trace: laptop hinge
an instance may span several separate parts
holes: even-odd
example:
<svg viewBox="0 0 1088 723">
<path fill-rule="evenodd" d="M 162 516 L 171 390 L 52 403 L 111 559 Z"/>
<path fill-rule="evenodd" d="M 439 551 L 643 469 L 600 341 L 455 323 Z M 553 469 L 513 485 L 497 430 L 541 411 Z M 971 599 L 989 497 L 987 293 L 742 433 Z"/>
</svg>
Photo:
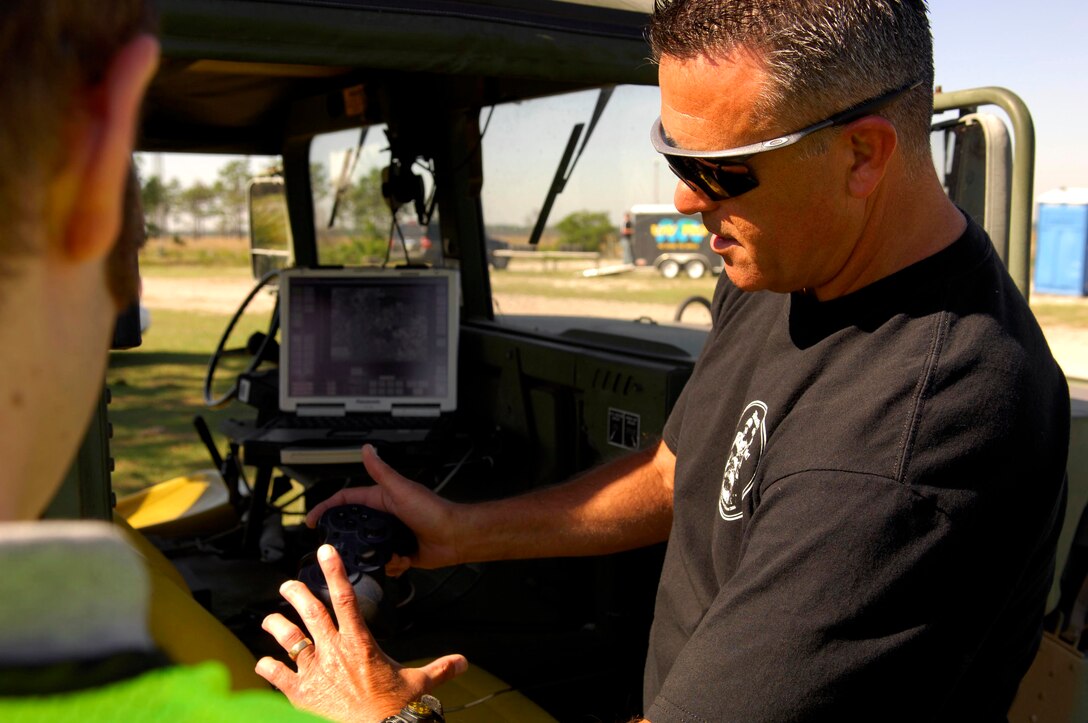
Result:
<svg viewBox="0 0 1088 723">
<path fill-rule="evenodd" d="M 341 417 L 346 416 L 346 409 L 344 405 L 316 405 L 309 404 L 305 405 L 299 405 L 296 410 L 297 417 Z"/>
</svg>

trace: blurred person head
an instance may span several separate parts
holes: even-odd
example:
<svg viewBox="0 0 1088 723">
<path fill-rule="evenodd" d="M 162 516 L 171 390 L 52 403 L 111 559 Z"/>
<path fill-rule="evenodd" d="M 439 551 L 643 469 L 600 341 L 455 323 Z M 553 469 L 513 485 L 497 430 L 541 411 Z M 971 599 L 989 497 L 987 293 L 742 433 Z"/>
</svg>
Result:
<svg viewBox="0 0 1088 723">
<path fill-rule="evenodd" d="M 149 33 L 151 15 L 142 0 L 115 0 L 107 8 L 80 0 L 6 0 L 0 4 L 0 148 L 0 365 L 4 370 L 0 390 L 0 519 L 35 519 L 51 499 L 75 453 L 101 385 L 113 322 L 118 311 L 136 298 L 134 255 L 142 236 L 142 219 L 130 204 L 139 195 L 130 165 L 141 99 L 158 61 L 158 43 Z M 126 186 L 130 203 L 126 212 Z"/>
</svg>

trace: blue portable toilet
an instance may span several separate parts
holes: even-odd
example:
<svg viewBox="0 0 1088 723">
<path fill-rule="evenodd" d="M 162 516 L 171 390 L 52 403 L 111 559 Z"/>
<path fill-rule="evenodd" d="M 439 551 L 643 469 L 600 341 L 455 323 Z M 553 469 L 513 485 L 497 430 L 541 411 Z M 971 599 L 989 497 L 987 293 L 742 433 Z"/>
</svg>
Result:
<svg viewBox="0 0 1088 723">
<path fill-rule="evenodd" d="M 1067 189 L 1063 188 L 1047 192 L 1039 197 L 1036 224 L 1036 250 L 1034 272 L 1034 290 L 1041 293 L 1088 296 L 1088 189 Z"/>
</svg>

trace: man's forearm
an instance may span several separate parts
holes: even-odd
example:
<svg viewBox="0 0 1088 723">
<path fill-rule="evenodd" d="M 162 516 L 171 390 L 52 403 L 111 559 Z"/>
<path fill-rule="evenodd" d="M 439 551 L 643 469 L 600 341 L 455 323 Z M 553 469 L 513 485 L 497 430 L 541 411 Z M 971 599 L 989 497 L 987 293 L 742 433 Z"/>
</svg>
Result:
<svg viewBox="0 0 1088 723">
<path fill-rule="evenodd" d="M 667 446 L 662 443 L 655 447 L 609 463 L 565 483 L 512 498 L 466 506 L 463 528 L 471 539 L 461 541 L 459 546 L 466 561 L 475 561 L 603 554 L 649 545 L 667 538 L 672 518 L 672 487 L 675 458 Z"/>
</svg>

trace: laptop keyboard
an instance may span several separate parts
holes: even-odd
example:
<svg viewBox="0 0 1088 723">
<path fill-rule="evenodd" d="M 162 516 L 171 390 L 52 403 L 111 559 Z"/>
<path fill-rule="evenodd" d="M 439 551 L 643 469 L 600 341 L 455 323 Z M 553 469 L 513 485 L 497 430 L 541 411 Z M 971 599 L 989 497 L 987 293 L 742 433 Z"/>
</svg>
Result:
<svg viewBox="0 0 1088 723">
<path fill-rule="evenodd" d="M 380 429 L 426 429 L 435 425 L 439 418 L 432 417 L 393 416 L 386 414 L 352 414 L 354 415 L 328 417 L 314 416 L 281 415 L 271 420 L 264 429 L 301 429 L 341 431 L 366 431 Z"/>
</svg>

